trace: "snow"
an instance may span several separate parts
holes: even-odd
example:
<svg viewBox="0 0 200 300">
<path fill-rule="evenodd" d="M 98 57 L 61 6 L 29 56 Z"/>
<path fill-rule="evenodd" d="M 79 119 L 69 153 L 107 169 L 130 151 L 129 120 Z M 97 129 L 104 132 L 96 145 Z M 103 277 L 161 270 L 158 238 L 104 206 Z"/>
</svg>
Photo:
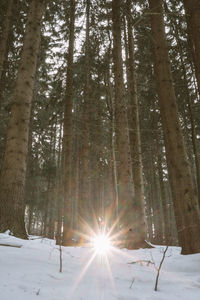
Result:
<svg viewBox="0 0 200 300">
<path fill-rule="evenodd" d="M 95 256 L 95 253 L 91 247 L 62 247 L 63 255 L 63 272 L 59 273 L 59 248 L 53 240 L 37 238 L 26 241 L 4 234 L 0 234 L 0 244 L 7 244 L 21 246 L 21 248 L 4 246 L 0 246 L 0 299 L 3 300 L 70 300 L 150 300 L 154 299 L 159 300 L 173 300 L 181 298 L 181 300 L 200 300 L 200 254 L 190 255 L 184 256 L 180 254 L 180 248 L 174 247 L 169 247 L 160 274 L 157 293 L 154 291 L 155 281 L 157 272 L 155 266 L 158 266 L 162 258 L 164 247 L 157 246 L 153 249 L 128 250 L 124 249 L 112 250 L 107 257 Z M 154 262 L 155 264 L 143 262 L 139 263 L 130 263 L 141 260 Z"/>
</svg>

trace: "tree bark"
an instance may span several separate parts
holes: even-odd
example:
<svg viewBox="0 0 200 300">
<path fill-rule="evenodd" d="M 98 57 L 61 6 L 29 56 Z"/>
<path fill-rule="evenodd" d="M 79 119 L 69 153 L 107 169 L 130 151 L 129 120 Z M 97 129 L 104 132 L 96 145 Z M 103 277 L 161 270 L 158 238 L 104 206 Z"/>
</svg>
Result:
<svg viewBox="0 0 200 300">
<path fill-rule="evenodd" d="M 182 247 L 182 254 L 200 253 L 200 239 L 198 238 L 200 235 L 200 222 L 197 195 L 192 179 L 191 172 L 187 157 L 180 124 L 175 94 L 173 86 L 169 59 L 168 54 L 163 15 L 161 0 L 149 0 L 150 8 L 152 33 L 154 43 L 155 65 L 155 71 L 162 121 L 168 169 L 171 188 L 172 192 L 175 215 L 177 226 L 179 242 Z"/>
<path fill-rule="evenodd" d="M 135 243 L 139 246 L 144 246 L 146 235 L 146 230 L 144 206 L 144 187 L 142 169 L 142 162 L 141 145 L 140 130 L 139 113 L 137 92 L 136 73 L 135 69 L 134 48 L 134 40 L 132 28 L 131 5 L 131 0 L 127 0 L 126 12 L 127 16 L 128 30 L 128 57 L 129 55 L 128 64 L 128 91 L 129 95 L 128 104 L 128 115 L 129 127 L 130 145 L 132 162 L 133 180 L 135 192 L 134 201 L 134 228 L 131 229 L 136 233 L 135 239 Z"/>
<path fill-rule="evenodd" d="M 16 84 L 14 94 L 6 145 L 5 153 L 0 180 L 0 232 L 10 229 L 13 233 L 13 234 L 22 238 L 26 238 L 27 234 L 25 229 L 24 218 L 24 194 L 26 171 L 27 166 L 28 144 L 29 129 L 31 106 L 32 98 L 38 53 L 40 42 L 40 37 L 41 23 L 46 1 L 42 0 L 34 0 L 31 2 L 27 20 L 23 46 Z"/>
<path fill-rule="evenodd" d="M 6 60 L 7 54 L 7 48 L 9 33 L 11 21 L 12 14 L 13 0 L 9 0 L 7 6 L 7 10 L 3 21 L 2 28 L 2 34 L 0 38 L 0 88 L 1 90 L 2 86 L 1 82 L 3 69 L 5 60 Z M 0 98 L 0 112 L 1 110 L 1 96 Z"/>
<path fill-rule="evenodd" d="M 158 139 L 157 140 L 157 165 L 159 178 L 160 194 L 162 205 L 163 214 L 164 232 L 164 243 L 169 246 L 172 241 L 171 240 L 170 232 L 169 215 L 169 206 L 167 200 L 165 188 L 164 178 L 163 173 L 163 169 L 162 165 L 163 163 L 162 159 L 163 155 L 162 146 Z"/>
<path fill-rule="evenodd" d="M 65 102 L 64 123 L 64 147 L 63 145 L 64 152 L 64 180 L 63 178 L 64 186 L 64 217 L 63 240 L 63 245 L 68 245 L 72 243 L 72 234 L 71 221 L 72 215 L 71 182 L 71 167 L 72 161 L 71 163 L 72 155 L 72 112 L 73 90 L 73 67 L 74 45 L 74 33 L 75 11 L 75 0 L 70 0 L 70 25 L 69 48 L 68 53 L 67 76 L 67 82 Z"/>
<path fill-rule="evenodd" d="M 114 103 L 115 107 L 115 124 L 116 132 L 117 164 L 117 182 L 118 186 L 119 208 L 119 213 L 121 218 L 119 221 L 122 225 L 124 232 L 125 236 L 131 227 L 135 228 L 134 220 L 133 205 L 134 191 L 132 178 L 131 163 L 129 140 L 128 124 L 127 119 L 127 111 L 126 107 L 124 86 L 123 75 L 122 58 L 121 39 L 121 19 L 120 15 L 121 1 L 119 0 L 113 0 L 112 3 L 113 36 L 113 51 L 114 73 L 115 97 Z M 133 244 L 130 246 L 133 247 Z M 132 242 L 134 243 L 134 239 Z"/>
<path fill-rule="evenodd" d="M 84 88 L 84 96 L 83 94 L 84 99 L 82 117 L 82 141 L 81 164 L 81 168 L 82 184 L 81 188 L 82 194 L 80 195 L 79 208 L 79 215 L 84 221 L 89 222 L 89 185 L 89 108 L 90 102 L 89 104 L 90 84 L 90 76 L 89 51 L 90 45 L 89 47 L 90 40 L 89 42 L 90 19 L 90 0 L 86 0 L 86 31 L 85 50 L 85 54 L 84 73 L 85 77 Z"/>
</svg>

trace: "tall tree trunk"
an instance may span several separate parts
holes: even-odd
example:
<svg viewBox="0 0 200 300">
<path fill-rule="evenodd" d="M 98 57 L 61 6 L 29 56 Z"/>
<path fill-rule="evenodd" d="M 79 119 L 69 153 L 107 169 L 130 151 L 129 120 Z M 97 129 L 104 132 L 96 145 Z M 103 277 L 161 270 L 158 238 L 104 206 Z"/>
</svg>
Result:
<svg viewBox="0 0 200 300">
<path fill-rule="evenodd" d="M 200 165 L 198 152 L 198 148 L 196 135 L 195 122 L 192 106 L 194 104 L 191 99 L 188 86 L 187 73 L 185 65 L 183 60 L 184 54 L 179 38 L 179 33 L 176 26 L 173 26 L 173 27 L 175 33 L 175 37 L 177 42 L 178 48 L 180 55 L 180 60 L 182 68 L 183 73 L 183 77 L 185 89 L 185 95 L 188 106 L 189 117 L 190 121 L 191 129 L 191 138 L 193 149 L 194 158 L 195 162 L 196 174 L 197 190 L 199 206 L 200 208 Z"/>
<path fill-rule="evenodd" d="M 155 69 L 161 114 L 165 145 L 168 168 L 174 206 L 178 233 L 179 242 L 182 247 L 182 254 L 196 253 L 200 252 L 200 239 L 196 237 L 200 236 L 200 222 L 197 198 L 197 193 L 194 187 L 192 180 L 191 172 L 187 157 L 180 124 L 175 94 L 173 86 L 169 59 L 168 54 L 163 15 L 161 0 L 149 0 L 151 12 L 151 25 L 154 44 L 155 64 Z"/>
<path fill-rule="evenodd" d="M 133 179 L 135 192 L 134 201 L 134 228 L 132 228 L 136 235 L 135 237 L 135 241 L 138 245 L 142 247 L 144 243 L 146 235 L 145 212 L 144 211 L 144 187 L 142 169 L 142 164 L 141 143 L 140 132 L 139 113 L 137 92 L 136 77 L 135 65 L 134 52 L 134 41 L 132 28 L 131 5 L 131 0 L 127 0 L 127 4 L 126 8 L 128 25 L 128 57 L 129 55 L 128 63 L 128 82 L 129 80 L 128 89 L 129 94 L 128 105 L 128 113 L 130 144 L 132 161 Z"/>
<path fill-rule="evenodd" d="M 2 26 L 2 33 L 0 37 L 0 79 L 1 79 L 3 68 L 4 62 L 6 58 L 6 54 L 7 46 L 8 39 L 10 26 L 12 14 L 13 0 L 8 0 L 8 2 L 6 8 L 7 9 L 5 14 Z"/>
<path fill-rule="evenodd" d="M 63 245 L 72 244 L 72 230 L 71 226 L 72 210 L 71 184 L 71 176 L 72 143 L 72 112 L 73 90 L 73 67 L 74 45 L 74 33 L 75 11 L 75 0 L 70 0 L 70 25 L 69 48 L 67 69 L 67 84 L 65 101 L 64 124 L 64 147 L 63 145 L 64 153 L 64 180 L 63 178 L 64 186 L 64 218 L 63 239 Z"/>
<path fill-rule="evenodd" d="M 4 66 L 4 62 L 6 61 L 7 55 L 7 50 L 9 33 L 11 21 L 13 4 L 13 0 L 9 0 L 7 4 L 7 10 L 3 21 L 2 28 L 2 33 L 0 37 L 0 89 L 2 89 L 2 74 Z M 0 97 L 0 112 L 1 110 L 1 101 L 2 97 Z M 3 91 L 0 91 L 0 95 L 2 92 Z"/>
<path fill-rule="evenodd" d="M 27 238 L 24 221 L 24 194 L 26 171 L 27 165 L 28 145 L 29 127 L 31 107 L 32 98 L 38 53 L 39 52 L 41 23 L 46 1 L 42 0 L 33 0 L 30 5 L 29 12 L 26 25 L 26 29 L 21 57 L 15 89 L 13 97 L 14 100 L 12 105 L 11 114 L 7 138 L 5 153 L 0 180 L 0 232 L 10 229 L 15 235 L 23 238 Z"/>
<path fill-rule="evenodd" d="M 183 0 L 184 5 L 186 14 L 186 17 L 188 29 L 189 41 L 191 45 L 191 49 L 193 56 L 197 81 L 199 94 L 200 96 L 200 37 L 199 39 L 200 33 L 200 1 L 198 0 Z"/>
<path fill-rule="evenodd" d="M 185 97 L 188 107 L 188 113 L 190 122 L 191 130 L 191 138 L 193 149 L 194 158 L 196 171 L 196 176 L 197 190 L 199 206 L 200 208 L 200 165 L 198 153 L 198 147 L 196 130 L 195 125 L 195 121 L 193 109 L 192 107 L 194 103 L 190 95 L 189 89 L 189 85 L 187 76 L 187 72 L 186 67 L 184 61 L 184 50 L 179 38 L 180 33 L 179 26 L 178 22 L 175 20 L 174 21 L 171 25 L 174 32 L 174 34 L 178 48 L 179 54 L 183 75 L 184 88 L 185 92 Z M 166 3 L 164 2 L 165 3 L 165 7 L 166 13 L 170 14 L 170 10 L 168 8 Z M 192 67 L 192 63 L 190 62 L 191 63 L 191 67 Z M 187 130 L 188 132 L 188 127 Z"/>
<path fill-rule="evenodd" d="M 114 72 L 115 94 L 115 103 L 114 101 L 115 109 L 116 147 L 117 149 L 117 181 L 118 187 L 119 207 L 121 218 L 119 221 L 123 227 L 125 236 L 129 228 L 135 228 L 133 208 L 134 191 L 132 178 L 131 163 L 129 140 L 128 124 L 127 119 L 127 111 L 126 107 L 124 86 L 123 77 L 122 57 L 121 40 L 121 19 L 120 15 L 121 1 L 119 0 L 113 0 L 112 3 L 113 36 L 113 52 Z M 134 239 L 131 246 L 129 242 L 129 247 L 134 247 Z"/>
<path fill-rule="evenodd" d="M 164 241 L 166 245 L 170 245 L 171 241 L 170 231 L 169 216 L 169 206 L 167 200 L 165 188 L 163 173 L 163 166 L 162 168 L 163 160 L 162 162 L 163 155 L 162 146 L 158 139 L 157 140 L 157 165 L 159 178 L 160 194 L 162 205 L 164 229 Z"/>
<path fill-rule="evenodd" d="M 82 123 L 83 121 L 82 130 L 82 143 L 81 164 L 82 186 L 82 193 L 80 196 L 79 207 L 79 211 L 80 217 L 84 219 L 87 223 L 89 220 L 89 214 L 88 216 L 89 210 L 89 108 L 90 78 L 89 55 L 89 41 L 90 19 L 90 0 L 86 0 L 86 31 L 85 50 L 85 54 L 84 73 L 85 77 L 84 88 L 84 99 L 82 117 Z"/>
</svg>

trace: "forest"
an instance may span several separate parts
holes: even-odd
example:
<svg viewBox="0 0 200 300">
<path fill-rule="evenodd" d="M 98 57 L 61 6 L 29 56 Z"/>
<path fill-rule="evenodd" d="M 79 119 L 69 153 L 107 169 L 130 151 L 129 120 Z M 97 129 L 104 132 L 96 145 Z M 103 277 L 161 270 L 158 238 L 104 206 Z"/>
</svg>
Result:
<svg viewBox="0 0 200 300">
<path fill-rule="evenodd" d="M 28 239 L 30 234 L 56 240 L 58 246 L 85 245 L 91 232 L 109 232 L 119 248 L 138 249 L 157 245 L 180 246 L 183 254 L 200 253 L 200 0 L 17 0 L 0 0 L 0 233 L 8 231 L 17 238 Z"/>
</svg>

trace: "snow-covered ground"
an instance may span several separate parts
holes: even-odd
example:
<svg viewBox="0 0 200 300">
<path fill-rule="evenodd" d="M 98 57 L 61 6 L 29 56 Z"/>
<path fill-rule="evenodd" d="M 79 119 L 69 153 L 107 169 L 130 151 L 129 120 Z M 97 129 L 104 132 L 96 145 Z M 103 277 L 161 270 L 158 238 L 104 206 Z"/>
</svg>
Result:
<svg viewBox="0 0 200 300">
<path fill-rule="evenodd" d="M 94 252 L 92 248 L 86 247 L 62 247 L 63 251 L 63 272 L 59 273 L 59 248 L 53 240 L 43 239 L 38 239 L 26 241 L 4 234 L 0 234 L 0 243 L 22 246 L 21 248 L 0 246 L 0 300 L 62 300 L 112 300 L 116 299 L 121 300 L 173 300 L 177 299 L 186 300 L 200 300 L 200 254 L 184 256 L 180 255 L 180 248 L 172 247 L 168 249 L 161 271 L 159 279 L 158 291 L 154 292 L 155 281 L 157 272 L 155 266 L 159 266 L 163 253 L 163 247 L 157 247 L 154 249 L 142 249 L 133 251 L 124 249 L 113 251 L 107 257 L 94 256 Z M 142 265 L 138 263 L 130 264 L 132 261 L 144 260 L 154 262 L 155 265 L 143 262 Z"/>
</svg>

